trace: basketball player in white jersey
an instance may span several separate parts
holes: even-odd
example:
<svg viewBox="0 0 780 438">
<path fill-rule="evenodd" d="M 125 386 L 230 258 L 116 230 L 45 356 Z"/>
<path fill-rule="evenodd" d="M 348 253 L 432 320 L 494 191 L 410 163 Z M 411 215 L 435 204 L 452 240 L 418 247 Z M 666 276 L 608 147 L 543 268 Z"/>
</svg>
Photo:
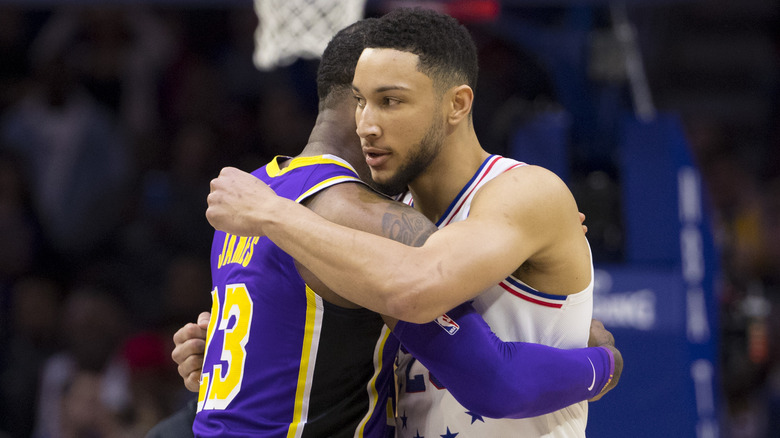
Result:
<svg viewBox="0 0 780 438">
<path fill-rule="evenodd" d="M 406 321 L 421 323 L 432 321 L 459 304 L 470 300 L 502 340 L 540 343 L 561 348 L 586 347 L 592 311 L 593 267 L 589 248 L 577 218 L 577 206 L 568 188 L 556 175 L 544 169 L 487 153 L 480 145 L 470 118 L 477 73 L 476 50 L 467 30 L 450 17 L 432 11 L 399 9 L 385 16 L 367 38 L 368 43 L 356 67 L 353 90 L 358 106 L 356 112 L 357 130 L 375 187 L 388 194 L 397 194 L 442 228 L 417 249 L 331 223 L 299 205 L 274 195 L 273 191 L 249 174 L 227 167 L 213 183 L 206 217 L 216 229 L 243 236 L 266 235 L 346 299 L 370 309 Z M 400 381 L 398 436 L 495 437 L 585 437 L 587 402 L 581 402 L 549 414 L 534 416 L 533 408 L 517 419 L 490 419 L 491 407 L 502 402 L 485 393 L 485 409 L 476 412 L 463 409 L 446 387 L 447 377 L 430 375 L 421 363 L 436 361 L 436 357 L 402 357 L 398 369 Z M 541 372 L 535 379 L 541 386 L 555 377 Z M 469 352 L 463 352 L 463 361 L 470 360 Z"/>
</svg>

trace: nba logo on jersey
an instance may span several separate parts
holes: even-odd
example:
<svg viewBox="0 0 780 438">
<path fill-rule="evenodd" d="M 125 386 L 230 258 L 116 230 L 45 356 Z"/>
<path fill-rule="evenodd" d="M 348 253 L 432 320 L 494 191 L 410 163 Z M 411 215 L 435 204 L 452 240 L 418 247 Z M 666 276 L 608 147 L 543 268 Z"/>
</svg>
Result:
<svg viewBox="0 0 780 438">
<path fill-rule="evenodd" d="M 456 321 L 451 318 L 448 315 L 444 314 L 436 319 L 437 324 L 445 330 L 449 335 L 453 335 L 459 330 L 459 326 Z"/>
</svg>

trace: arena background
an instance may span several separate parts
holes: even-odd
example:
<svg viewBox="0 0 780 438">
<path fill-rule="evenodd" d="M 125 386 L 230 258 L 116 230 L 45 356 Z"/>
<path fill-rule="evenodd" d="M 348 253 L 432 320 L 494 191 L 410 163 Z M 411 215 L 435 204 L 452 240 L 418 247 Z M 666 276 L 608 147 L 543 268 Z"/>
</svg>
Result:
<svg viewBox="0 0 780 438">
<path fill-rule="evenodd" d="M 480 51 L 481 72 L 473 119 L 485 149 L 553 169 L 568 183 L 585 215 L 597 270 L 595 313 L 615 335 L 627 365 L 618 389 L 591 407 L 588 434 L 593 437 L 780 437 L 780 373 L 778 351 L 780 280 L 780 49 L 780 4 L 769 0 L 634 0 L 623 2 L 559 0 L 443 1 L 427 2 L 427 6 L 445 8 L 472 29 Z M 139 436 L 192 397 L 183 389 L 170 356 L 172 331 L 209 307 L 208 249 L 212 232 L 203 214 L 209 181 L 228 163 L 250 171 L 275 154 L 295 154 L 305 142 L 316 112 L 315 59 L 260 72 L 252 62 L 257 16 L 247 0 L 44 1 L 0 0 L 0 414 L 0 437 L 64 436 L 82 426 L 99 436 Z M 365 15 L 377 15 L 404 2 L 368 0 Z"/>
</svg>

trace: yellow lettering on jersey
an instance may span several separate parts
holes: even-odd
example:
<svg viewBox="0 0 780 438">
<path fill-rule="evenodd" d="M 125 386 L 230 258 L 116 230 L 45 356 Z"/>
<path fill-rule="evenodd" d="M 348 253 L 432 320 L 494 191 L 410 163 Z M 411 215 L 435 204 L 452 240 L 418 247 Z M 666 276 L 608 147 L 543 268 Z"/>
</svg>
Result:
<svg viewBox="0 0 780 438">
<path fill-rule="evenodd" d="M 233 256 L 229 263 L 242 263 L 243 258 L 245 249 L 247 245 L 247 237 L 239 237 L 236 247 L 233 252 Z"/>
<path fill-rule="evenodd" d="M 220 268 L 225 265 L 231 262 L 232 257 L 235 244 L 236 236 L 230 234 L 226 234 L 225 239 L 225 243 L 223 246 L 223 251 L 221 255 L 220 253 L 218 268 Z"/>
<path fill-rule="evenodd" d="M 238 237 L 230 234 L 226 234 L 222 252 L 219 256 L 218 269 L 230 263 L 238 263 L 245 267 L 248 265 L 254 252 L 254 246 L 259 242 L 259 237 Z"/>
<path fill-rule="evenodd" d="M 208 326 L 205 351 L 208 352 L 212 338 L 216 329 L 217 319 L 220 313 L 220 304 L 217 292 L 217 287 L 211 291 L 212 301 L 211 314 Z M 198 401 L 197 410 L 200 411 L 204 408 L 204 403 L 209 395 L 207 394 L 210 390 L 210 377 L 211 373 L 203 370 L 199 387 Z"/>
<path fill-rule="evenodd" d="M 226 368 L 216 362 L 210 370 L 204 369 L 199 395 L 199 409 L 225 409 L 240 391 L 245 369 L 246 347 L 249 337 L 253 311 L 253 303 L 245 284 L 226 285 L 224 304 L 220 310 L 219 304 L 212 304 L 212 319 L 209 324 L 209 335 L 221 335 L 223 339 L 221 351 L 209 352 L 210 338 L 207 338 L 206 354 L 219 354 L 220 362 L 226 363 Z M 218 303 L 219 299 L 214 289 L 212 301 Z M 203 396 L 202 406 L 200 400 Z"/>
<path fill-rule="evenodd" d="M 223 264 L 224 260 L 224 256 L 227 249 L 228 243 L 228 241 L 230 236 L 229 234 L 225 234 L 223 243 L 223 247 L 218 260 L 218 268 L 221 268 Z"/>
<path fill-rule="evenodd" d="M 259 237 L 253 237 L 251 242 L 247 247 L 245 250 L 242 262 L 241 262 L 244 267 L 248 266 L 248 265 L 251 260 L 253 253 L 254 246 L 258 243 L 259 239 Z"/>
</svg>

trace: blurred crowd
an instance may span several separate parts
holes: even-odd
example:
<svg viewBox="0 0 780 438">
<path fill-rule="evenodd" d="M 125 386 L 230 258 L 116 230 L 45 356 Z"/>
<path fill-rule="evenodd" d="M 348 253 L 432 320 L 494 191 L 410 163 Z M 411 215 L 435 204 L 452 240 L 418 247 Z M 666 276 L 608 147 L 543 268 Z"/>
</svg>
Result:
<svg viewBox="0 0 780 438">
<path fill-rule="evenodd" d="M 170 358 L 173 331 L 210 307 L 210 274 L 208 260 L 212 231 L 204 216 L 209 182 L 226 163 L 252 169 L 267 159 L 269 153 L 294 153 L 305 141 L 316 105 L 314 89 L 302 89 L 283 73 L 261 75 L 251 64 L 256 17 L 250 7 L 239 10 L 195 11 L 101 7 L 38 12 L 0 6 L 0 272 L 0 430 L 12 437 L 138 437 L 189 399 Z M 311 77 L 300 82 L 313 85 L 313 65 L 299 65 L 299 74 Z"/>
<path fill-rule="evenodd" d="M 209 251 L 213 232 L 204 215 L 209 182 L 225 164 L 251 171 L 275 155 L 295 155 L 305 143 L 316 115 L 315 61 L 299 61 L 287 67 L 261 73 L 252 63 L 253 35 L 258 21 L 251 6 L 214 9 L 146 8 L 136 6 L 43 10 L 0 5 L 0 391 L 0 437 L 138 437 L 194 397 L 185 391 L 170 357 L 173 331 L 210 307 Z M 780 323 L 780 209 L 779 108 L 775 105 L 772 132 L 758 157 L 749 154 L 727 130 L 709 123 L 689 123 L 690 138 L 714 208 L 713 223 L 723 265 L 721 285 L 724 389 L 736 436 L 753 437 L 750 431 L 767 429 L 759 424 L 780 401 L 780 360 L 777 346 Z M 506 126 L 538 108 L 556 106 L 549 76 L 531 60 L 499 40 L 478 35 L 482 66 L 475 122 L 489 152 L 506 152 Z M 620 259 L 619 211 L 603 218 L 596 208 L 589 218 L 595 254 L 614 262 Z M 575 192 L 592 201 L 616 203 L 614 191 L 606 199 L 599 195 L 605 173 L 599 179 L 590 174 L 574 175 Z"/>
</svg>

